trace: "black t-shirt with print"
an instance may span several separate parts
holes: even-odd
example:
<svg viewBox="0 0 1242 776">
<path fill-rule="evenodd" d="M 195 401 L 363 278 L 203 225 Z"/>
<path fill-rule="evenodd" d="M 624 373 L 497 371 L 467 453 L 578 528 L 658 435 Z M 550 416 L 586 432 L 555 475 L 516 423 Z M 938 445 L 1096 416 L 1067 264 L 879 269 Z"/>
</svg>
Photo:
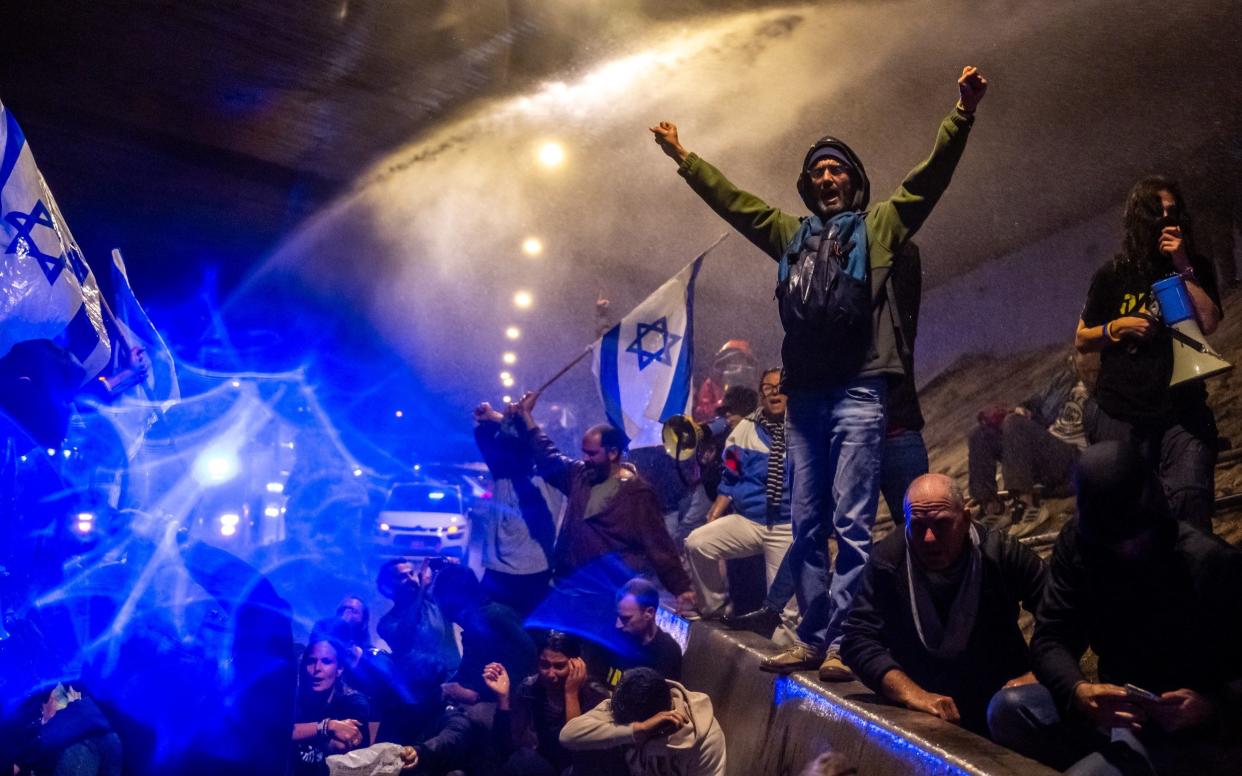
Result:
<svg viewBox="0 0 1242 776">
<path fill-rule="evenodd" d="M 318 722 L 324 719 L 342 720 L 353 719 L 360 723 L 363 740 L 360 746 L 364 747 L 370 744 L 369 736 L 370 706 L 366 697 L 362 693 L 344 690 L 339 683 L 337 689 L 326 702 L 310 693 L 299 693 L 295 710 L 295 723 Z M 296 776 L 324 776 L 329 772 L 323 758 L 332 753 L 326 740 L 317 737 L 293 742 L 293 752 L 290 773 Z"/>
<path fill-rule="evenodd" d="M 615 653 L 606 678 L 609 687 L 614 689 L 624 671 L 639 667 L 652 668 L 668 679 L 680 682 L 683 656 L 680 646 L 676 640 L 662 629 L 658 629 L 651 643 L 644 645 L 632 641 L 625 653 Z"/>
<path fill-rule="evenodd" d="M 1155 335 L 1144 341 L 1126 337 L 1121 343 L 1111 344 L 1102 351 L 1100 370 L 1095 397 L 1100 408 L 1112 417 L 1135 423 L 1158 421 L 1176 415 L 1180 408 L 1206 401 L 1206 391 L 1201 381 L 1169 389 L 1173 365 L 1172 341 L 1166 330 L 1159 326 Z M 1151 285 L 1156 280 L 1114 260 L 1105 264 L 1094 274 L 1081 317 L 1087 327 L 1101 326 L 1122 316 L 1133 315 L 1152 306 Z M 1195 256 L 1191 263 L 1199 283 L 1207 294 L 1219 307 L 1220 303 L 1213 266 L 1203 257 Z"/>
</svg>

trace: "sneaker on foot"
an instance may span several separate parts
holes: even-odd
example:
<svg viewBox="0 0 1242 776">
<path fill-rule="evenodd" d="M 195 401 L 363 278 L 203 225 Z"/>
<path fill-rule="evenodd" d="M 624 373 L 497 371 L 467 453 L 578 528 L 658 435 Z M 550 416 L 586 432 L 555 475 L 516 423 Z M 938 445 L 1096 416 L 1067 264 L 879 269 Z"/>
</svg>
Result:
<svg viewBox="0 0 1242 776">
<path fill-rule="evenodd" d="M 830 650 L 819 667 L 819 677 L 821 681 L 834 682 L 850 681 L 855 678 L 853 672 L 843 663 L 837 650 Z"/>
<path fill-rule="evenodd" d="M 799 643 L 787 649 L 764 659 L 760 665 L 761 670 L 774 673 L 786 674 L 801 670 L 813 670 L 820 666 L 824 660 L 825 656 L 823 651 L 810 646 Z"/>
</svg>

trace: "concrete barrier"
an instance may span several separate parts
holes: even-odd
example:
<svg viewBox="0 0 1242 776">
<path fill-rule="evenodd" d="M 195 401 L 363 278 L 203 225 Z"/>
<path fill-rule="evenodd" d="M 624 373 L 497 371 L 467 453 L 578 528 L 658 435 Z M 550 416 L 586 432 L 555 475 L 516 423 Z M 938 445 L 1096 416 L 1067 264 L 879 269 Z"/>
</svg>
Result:
<svg viewBox="0 0 1242 776">
<path fill-rule="evenodd" d="M 782 776 L 796 773 L 819 752 L 831 747 L 857 766 L 859 776 L 906 776 L 912 774 L 943 776 L 1002 776 L 1011 774 L 1050 776 L 1056 772 L 971 733 L 933 717 L 887 704 L 858 682 L 823 684 L 809 671 L 782 678 L 759 670 L 758 661 L 775 650 L 771 642 L 751 633 L 728 632 L 714 623 L 690 623 L 662 610 L 660 625 L 682 643 L 684 653 L 683 680 L 688 687 L 711 695 L 717 717 L 728 739 L 729 776 Z"/>
</svg>

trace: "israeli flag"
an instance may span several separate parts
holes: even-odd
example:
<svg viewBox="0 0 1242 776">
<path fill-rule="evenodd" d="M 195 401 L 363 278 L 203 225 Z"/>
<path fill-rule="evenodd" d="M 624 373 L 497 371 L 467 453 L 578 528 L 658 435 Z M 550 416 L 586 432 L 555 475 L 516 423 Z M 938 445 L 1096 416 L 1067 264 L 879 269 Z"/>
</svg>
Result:
<svg viewBox="0 0 1242 776">
<path fill-rule="evenodd" d="M 601 396 L 608 421 L 627 435 L 631 447 L 661 445 L 662 422 L 673 415 L 689 413 L 691 404 L 691 383 L 693 368 L 693 303 L 695 282 L 705 254 L 694 260 L 639 305 L 593 344 L 593 370 L 599 381 Z"/>
<path fill-rule="evenodd" d="M 142 348 L 150 365 L 143 391 L 148 400 L 159 403 L 166 409 L 181 398 L 175 364 L 171 352 L 139 303 L 131 287 L 121 252 L 115 248 L 112 252 L 112 284 L 114 289 L 112 310 L 120 335 L 130 349 Z M 131 363 L 133 355 L 127 354 Z"/>
<path fill-rule="evenodd" d="M 70 351 L 84 367 L 89 381 L 108 366 L 111 355 L 111 343 L 105 323 L 105 312 L 96 280 L 63 218 L 52 195 L 36 165 L 23 134 L 10 112 L 0 103 L 0 285 L 0 355 L 6 354 L 15 343 L 36 339 L 50 339 Z"/>
</svg>

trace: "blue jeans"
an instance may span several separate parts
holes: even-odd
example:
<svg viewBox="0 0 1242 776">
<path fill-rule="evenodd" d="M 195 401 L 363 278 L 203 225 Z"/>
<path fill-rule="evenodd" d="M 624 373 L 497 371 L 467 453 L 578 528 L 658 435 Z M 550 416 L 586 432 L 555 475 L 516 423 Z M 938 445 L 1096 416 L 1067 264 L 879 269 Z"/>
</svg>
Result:
<svg viewBox="0 0 1242 776">
<path fill-rule="evenodd" d="M 885 438 L 883 450 L 880 490 L 896 525 L 903 526 L 905 522 L 903 503 L 905 494 L 913 480 L 929 471 L 929 460 L 925 443 L 920 431 L 907 431 Z"/>
<path fill-rule="evenodd" d="M 1074 776 L 1128 776 L 1153 773 L 1146 746 L 1129 730 L 1114 729 L 1108 737 L 1078 719 L 1077 724 L 1063 720 L 1049 691 L 1040 684 L 1029 684 L 1018 687 L 999 690 L 992 698 L 987 712 L 989 732 L 993 741 L 1022 755 Z"/>
<path fill-rule="evenodd" d="M 881 461 L 886 421 L 886 378 L 861 378 L 848 385 L 821 392 L 790 392 L 786 415 L 787 456 L 792 469 L 792 497 L 794 537 L 788 557 L 803 618 L 798 630 L 798 639 L 812 648 L 839 647 L 844 622 L 869 555 L 879 491 Z M 837 539 L 837 554 L 831 575 L 828 566 L 827 540 L 832 535 Z"/>
<path fill-rule="evenodd" d="M 910 484 L 916 477 L 929 472 L 929 459 L 923 438 L 920 431 L 906 431 L 898 435 L 886 437 L 881 472 L 880 490 L 896 524 L 904 526 L 904 495 Z M 781 564 L 771 585 L 764 603 L 764 607 L 777 612 L 781 611 L 795 593 L 795 584 L 787 553 L 786 558 Z"/>
</svg>

